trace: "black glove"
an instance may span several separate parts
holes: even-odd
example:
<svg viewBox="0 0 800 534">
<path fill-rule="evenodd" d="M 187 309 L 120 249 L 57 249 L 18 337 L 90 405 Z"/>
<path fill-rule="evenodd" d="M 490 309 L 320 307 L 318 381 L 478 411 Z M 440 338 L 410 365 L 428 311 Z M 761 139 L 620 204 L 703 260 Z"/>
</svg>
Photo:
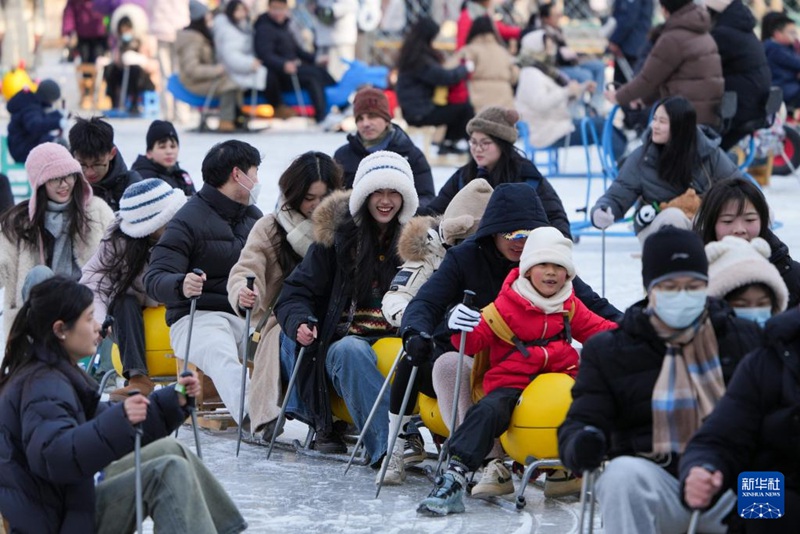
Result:
<svg viewBox="0 0 800 534">
<path fill-rule="evenodd" d="M 423 364 L 431 360 L 433 353 L 433 341 L 430 335 L 426 333 L 412 334 L 405 338 L 404 342 L 404 346 L 407 360 L 416 366 Z"/>
<path fill-rule="evenodd" d="M 586 425 L 575 437 L 572 444 L 572 466 L 567 466 L 581 473 L 587 470 L 593 470 L 599 468 L 606 453 L 606 440 L 602 431 L 594 426 Z"/>
</svg>

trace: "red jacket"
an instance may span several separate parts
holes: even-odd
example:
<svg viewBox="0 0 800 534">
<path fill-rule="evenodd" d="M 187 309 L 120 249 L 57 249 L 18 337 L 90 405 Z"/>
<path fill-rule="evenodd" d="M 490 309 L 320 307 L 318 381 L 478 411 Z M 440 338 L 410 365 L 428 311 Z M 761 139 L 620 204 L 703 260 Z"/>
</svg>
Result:
<svg viewBox="0 0 800 534">
<path fill-rule="evenodd" d="M 471 355 L 489 347 L 490 367 L 483 378 L 483 388 L 486 394 L 499 387 L 523 389 L 540 373 L 551 372 L 561 372 L 576 376 L 578 368 L 579 354 L 564 337 L 551 341 L 545 346 L 532 346 L 527 348 L 527 354 L 523 355 L 517 348 L 497 337 L 483 317 L 474 331 L 467 334 L 465 353 Z M 545 314 L 510 287 L 519 275 L 519 269 L 515 268 L 509 273 L 494 303 L 498 311 L 510 328 L 523 343 L 538 339 L 547 339 L 564 332 L 565 313 Z M 598 332 L 616 328 L 617 324 L 592 313 L 572 292 L 562 308 L 572 317 L 569 321 L 573 338 L 582 343 Z M 461 333 L 452 336 L 452 344 L 458 347 Z"/>
<path fill-rule="evenodd" d="M 466 40 L 471 28 L 473 22 L 468 10 L 466 8 L 461 11 L 457 24 L 456 45 L 456 50 L 458 50 L 466 44 Z M 512 39 L 519 39 L 521 34 L 521 27 L 506 24 L 500 21 L 495 20 L 494 23 L 500 37 L 506 42 Z"/>
</svg>

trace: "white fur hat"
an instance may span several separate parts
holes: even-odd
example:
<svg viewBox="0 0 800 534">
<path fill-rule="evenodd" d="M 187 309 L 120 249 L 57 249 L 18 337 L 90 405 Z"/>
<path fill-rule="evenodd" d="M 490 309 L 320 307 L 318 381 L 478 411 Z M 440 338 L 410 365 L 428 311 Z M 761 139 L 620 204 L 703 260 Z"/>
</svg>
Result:
<svg viewBox="0 0 800 534">
<path fill-rule="evenodd" d="M 455 245 L 459 241 L 465 239 L 475 233 L 494 189 L 484 178 L 476 178 L 467 183 L 452 199 L 443 213 L 439 226 L 440 239 L 448 245 Z"/>
<path fill-rule="evenodd" d="M 572 242 L 563 236 L 561 232 L 553 227 L 548 226 L 537 228 L 531 232 L 523 248 L 520 261 L 520 274 L 524 275 L 532 266 L 543 263 L 552 263 L 564 267 L 568 273 L 568 277 L 571 281 L 576 275 L 575 269 L 572 257 Z"/>
<path fill-rule="evenodd" d="M 140 238 L 148 236 L 168 223 L 179 209 L 186 203 L 186 198 L 183 192 L 173 188 L 163 180 L 156 178 L 151 178 L 132 184 L 126 188 L 120 200 L 119 216 L 121 220 L 120 229 L 127 235 L 134 238 Z"/>
<path fill-rule="evenodd" d="M 409 221 L 417 211 L 419 204 L 418 196 L 415 188 L 413 172 L 407 160 L 395 152 L 385 151 L 378 151 L 363 158 L 358 167 L 354 179 L 352 192 L 349 201 L 349 208 L 351 215 L 355 216 L 369 196 L 374 192 L 383 189 L 391 189 L 400 193 L 403 198 L 403 205 L 398 217 L 400 223 L 403 224 Z"/>
<path fill-rule="evenodd" d="M 721 240 L 707 244 L 705 248 L 709 263 L 709 272 L 708 295 L 722 299 L 730 292 L 743 286 L 755 283 L 762 283 L 771 288 L 776 297 L 776 306 L 772 312 L 777 313 L 786 309 L 788 301 L 788 289 L 776 267 L 768 261 L 771 251 L 769 244 L 763 239 L 756 237 L 749 242 L 743 239 L 732 236 L 726 236 Z"/>
</svg>

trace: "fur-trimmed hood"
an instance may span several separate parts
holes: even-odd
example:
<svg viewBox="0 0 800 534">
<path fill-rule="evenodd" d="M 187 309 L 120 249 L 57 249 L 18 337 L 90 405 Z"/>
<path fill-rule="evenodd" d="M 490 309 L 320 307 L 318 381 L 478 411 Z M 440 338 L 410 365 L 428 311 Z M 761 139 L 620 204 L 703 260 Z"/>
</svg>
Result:
<svg viewBox="0 0 800 534">
<path fill-rule="evenodd" d="M 439 218 L 427 216 L 416 216 L 405 225 L 398 241 L 398 253 L 403 262 L 422 262 L 434 255 L 442 258 L 446 252 L 438 231 Z"/>
<path fill-rule="evenodd" d="M 328 247 L 333 246 L 337 229 L 348 219 L 351 218 L 349 207 L 349 202 L 351 191 L 336 191 L 326 197 L 314 211 L 312 215 L 312 220 L 314 224 L 314 241 Z"/>
</svg>

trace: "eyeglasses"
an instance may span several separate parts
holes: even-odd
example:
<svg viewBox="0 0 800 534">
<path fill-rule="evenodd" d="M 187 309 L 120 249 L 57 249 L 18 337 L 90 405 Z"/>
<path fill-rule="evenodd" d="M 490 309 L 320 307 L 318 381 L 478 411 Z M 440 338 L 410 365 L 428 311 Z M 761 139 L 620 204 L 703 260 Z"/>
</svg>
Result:
<svg viewBox="0 0 800 534">
<path fill-rule="evenodd" d="M 51 182 L 55 182 L 59 186 L 64 185 L 62 184 L 74 185 L 77 177 L 73 174 L 66 176 L 52 179 Z"/>
<path fill-rule="evenodd" d="M 110 161 L 102 162 L 96 162 L 91 164 L 78 161 L 79 165 L 84 173 L 91 168 L 96 175 L 104 175 L 110 165 Z"/>
<path fill-rule="evenodd" d="M 481 141 L 477 141 L 473 139 L 469 139 L 469 145 L 470 149 L 481 152 L 486 150 L 491 147 L 495 143 L 491 140 L 487 139 Z"/>
</svg>

